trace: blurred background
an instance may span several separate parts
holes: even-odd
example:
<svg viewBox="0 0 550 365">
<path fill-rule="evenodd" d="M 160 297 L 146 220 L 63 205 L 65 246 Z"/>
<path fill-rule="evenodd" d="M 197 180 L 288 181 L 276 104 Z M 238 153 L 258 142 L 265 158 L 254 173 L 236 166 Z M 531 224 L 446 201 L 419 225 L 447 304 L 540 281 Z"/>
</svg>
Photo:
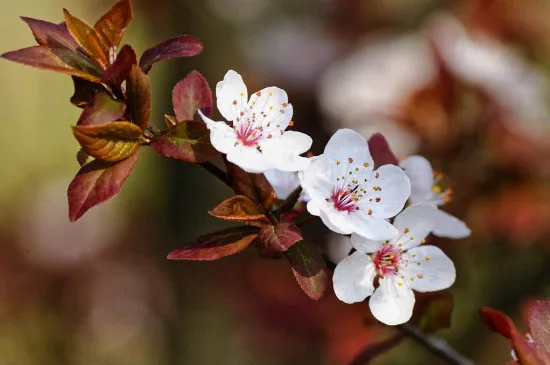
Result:
<svg viewBox="0 0 550 365">
<path fill-rule="evenodd" d="M 318 154 L 334 130 L 348 126 L 367 136 L 382 131 L 399 157 L 418 153 L 427 156 L 446 177 L 455 197 L 445 210 L 465 220 L 473 232 L 469 239 L 436 241 L 456 262 L 458 278 L 451 291 L 455 301 L 451 328 L 439 332 L 448 342 L 479 364 L 501 364 L 511 360 L 508 342 L 484 328 L 478 313 L 480 306 L 491 306 L 511 314 L 521 326 L 521 308 L 528 298 L 550 298 L 550 34 L 550 3 L 545 0 L 301 0 L 134 0 L 135 17 L 124 38 L 140 52 L 171 36 L 185 32 L 200 37 L 205 47 L 200 56 L 161 63 L 152 71 L 154 120 L 160 127 L 164 113 L 171 113 L 171 88 L 193 68 L 201 71 L 213 87 L 231 67 L 242 74 L 251 92 L 272 84 L 286 89 L 294 106 L 296 128 L 314 137 L 313 153 Z M 259 259 L 253 250 L 212 263 L 172 262 L 164 258 L 171 250 L 223 225 L 206 212 L 231 192 L 197 166 L 170 160 L 145 149 L 135 170 L 116 199 L 93 209 L 76 223 L 69 223 L 65 189 L 78 169 L 75 153 L 79 149 L 68 126 L 76 124 L 80 110 L 68 104 L 73 88 L 69 77 L 1 61 L 0 71 L 3 87 L 0 103 L 3 119 L 0 148 L 3 163 L 0 190 L 0 365 L 55 364 L 135 365 L 218 364 L 346 364 L 364 347 L 392 336 L 396 330 L 369 322 L 365 304 L 349 305 L 338 302 L 331 291 L 319 302 L 310 301 L 299 289 L 285 261 Z M 0 53 L 28 46 L 35 42 L 19 15 L 61 22 L 63 6 L 92 23 L 115 2 L 108 0 L 5 0 L 0 3 Z M 393 350 L 373 361 L 377 364 L 443 364 L 416 344 L 406 340 Z M 316 243 L 330 251 L 333 236 L 324 236 L 322 226 L 309 226 Z"/>
</svg>

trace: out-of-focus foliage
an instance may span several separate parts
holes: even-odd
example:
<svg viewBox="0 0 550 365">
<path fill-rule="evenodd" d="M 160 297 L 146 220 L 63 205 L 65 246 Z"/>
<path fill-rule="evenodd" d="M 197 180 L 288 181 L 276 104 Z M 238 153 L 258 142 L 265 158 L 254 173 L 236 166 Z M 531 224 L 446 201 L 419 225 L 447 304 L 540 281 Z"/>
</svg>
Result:
<svg viewBox="0 0 550 365">
<path fill-rule="evenodd" d="M 421 1 L 385 0 L 374 2 L 348 0 L 301 1 L 237 0 L 134 1 L 135 24 L 128 27 L 124 38 L 141 51 L 178 33 L 198 35 L 206 49 L 195 59 L 154 65 L 152 125 L 163 126 L 163 115 L 172 112 L 170 93 L 175 83 L 195 67 L 213 84 L 230 68 L 239 69 L 258 89 L 269 82 L 285 88 L 294 102 L 296 128 L 314 136 L 316 154 L 336 128 L 351 127 L 366 135 L 382 131 L 399 158 L 414 153 L 424 153 L 448 179 L 455 192 L 449 211 L 466 220 L 474 233 L 464 242 L 439 241 L 457 264 L 458 282 L 451 290 L 455 305 L 450 329 L 439 332 L 453 345 L 482 365 L 511 362 L 510 346 L 485 328 L 477 313 L 482 306 L 490 306 L 515 316 L 526 299 L 550 297 L 549 252 L 550 102 L 550 6 L 543 0 L 506 1 L 494 0 Z M 86 125 L 66 101 L 72 94 L 72 83 L 56 74 L 46 74 L 3 61 L 0 71 L 5 87 L 1 104 L 4 120 L 0 150 L 5 159 L 0 187 L 0 299 L 0 364 L 209 364 L 346 364 L 368 345 L 394 339 L 395 332 L 368 319 L 366 304 L 344 305 L 329 291 L 319 303 L 311 301 L 300 292 L 286 261 L 261 259 L 246 253 L 209 264 L 166 261 L 165 254 L 202 234 L 226 228 L 205 212 L 228 196 L 228 190 L 200 170 L 145 153 L 119 200 L 94 209 L 77 223 L 67 223 L 66 188 L 78 165 L 69 149 L 77 149 L 67 125 Z M 16 17 L 21 15 L 61 22 L 63 6 L 87 19 L 97 19 L 114 1 L 8 1 L 3 5 L 1 52 L 24 47 L 33 40 Z M 441 362 L 408 341 L 401 341 L 391 352 L 374 360 L 380 364 L 437 364 Z M 187 141 L 188 131 L 167 134 L 160 148 L 167 153 Z M 332 239 L 318 234 L 317 222 L 304 227 L 326 254 Z M 236 181 L 243 195 L 260 204 L 272 204 L 274 197 L 253 195 L 249 185 Z M 145 57 L 142 67 L 149 71 L 153 59 Z M 445 314 L 445 301 L 432 315 Z M 117 121 L 120 110 L 115 103 L 112 110 Z"/>
</svg>

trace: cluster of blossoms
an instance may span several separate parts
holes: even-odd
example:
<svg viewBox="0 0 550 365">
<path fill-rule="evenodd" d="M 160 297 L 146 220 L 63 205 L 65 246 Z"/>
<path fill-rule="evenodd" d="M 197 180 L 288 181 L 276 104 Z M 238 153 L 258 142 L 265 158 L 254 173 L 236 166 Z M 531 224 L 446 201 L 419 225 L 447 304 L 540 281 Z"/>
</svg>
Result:
<svg viewBox="0 0 550 365">
<path fill-rule="evenodd" d="M 291 120 L 293 110 L 284 91 L 275 87 L 269 87 L 255 93 L 248 99 L 247 89 L 240 75 L 230 70 L 216 88 L 217 106 L 225 121 L 216 122 L 200 113 L 209 130 L 212 145 L 231 162 L 250 173 L 264 173 L 277 193 L 278 199 L 283 199 L 299 186 L 303 189 L 302 200 L 307 202 L 307 210 L 311 215 L 319 217 L 330 230 L 343 235 L 351 235 L 350 241 L 355 251 L 338 263 L 333 276 L 334 291 L 340 300 L 347 303 L 361 302 L 370 297 L 369 304 L 373 315 L 382 322 L 391 325 L 405 323 L 411 318 L 415 300 L 413 291 L 426 292 L 446 289 L 454 283 L 456 274 L 453 262 L 437 247 L 423 244 L 431 233 L 438 236 L 460 238 L 468 236 L 471 232 L 462 221 L 437 208 L 450 200 L 450 190 L 444 190 L 439 184 L 442 175 L 434 173 L 429 162 L 421 156 L 411 156 L 399 163 L 376 166 L 365 138 L 353 130 L 341 129 L 332 136 L 321 155 L 308 158 L 299 156 L 310 148 L 312 142 L 310 137 L 302 133 L 285 130 L 294 124 Z"/>
</svg>

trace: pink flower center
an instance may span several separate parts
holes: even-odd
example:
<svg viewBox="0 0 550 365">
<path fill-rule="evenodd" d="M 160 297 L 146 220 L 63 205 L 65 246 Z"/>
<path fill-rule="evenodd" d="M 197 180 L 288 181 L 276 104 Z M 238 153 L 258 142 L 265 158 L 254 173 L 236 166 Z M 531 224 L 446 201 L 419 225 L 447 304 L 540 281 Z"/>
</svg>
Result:
<svg viewBox="0 0 550 365">
<path fill-rule="evenodd" d="M 336 188 L 333 193 L 330 199 L 333 203 L 334 207 L 339 211 L 345 211 L 349 213 L 357 209 L 356 204 L 357 199 L 355 196 L 354 191 L 340 189 Z"/>
<path fill-rule="evenodd" d="M 254 127 L 252 123 L 245 122 L 241 122 L 236 126 L 237 140 L 245 146 L 254 146 L 258 144 L 262 137 L 263 128 L 259 127 Z"/>
<path fill-rule="evenodd" d="M 386 244 L 374 254 L 373 260 L 377 273 L 382 277 L 383 277 L 389 274 L 396 273 L 399 266 L 401 252 L 392 245 Z"/>
</svg>

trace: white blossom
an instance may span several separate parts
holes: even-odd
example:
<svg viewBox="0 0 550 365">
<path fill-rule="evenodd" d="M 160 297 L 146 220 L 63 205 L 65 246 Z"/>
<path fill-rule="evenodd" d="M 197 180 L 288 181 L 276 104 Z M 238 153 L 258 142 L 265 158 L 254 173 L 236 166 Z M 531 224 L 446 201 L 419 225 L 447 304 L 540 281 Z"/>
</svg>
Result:
<svg viewBox="0 0 550 365">
<path fill-rule="evenodd" d="M 390 240 L 370 240 L 353 233 L 351 237 L 351 244 L 357 250 L 338 264 L 334 272 L 333 279 L 334 291 L 338 298 L 345 303 L 361 302 L 370 296 L 369 304 L 372 314 L 380 321 L 388 325 L 395 325 L 405 323 L 411 318 L 415 301 L 413 290 L 420 292 L 436 291 L 446 289 L 454 283 L 456 275 L 454 264 L 440 249 L 434 246 L 420 246 L 433 229 L 435 222 L 436 207 L 429 204 L 419 204 L 406 209 L 395 218 L 394 224 L 398 233 Z M 375 279 L 378 279 L 379 286 L 375 289 Z"/>
<path fill-rule="evenodd" d="M 310 199 L 307 208 L 310 214 L 321 217 L 322 221 L 328 228 L 337 233 L 346 234 L 356 233 L 370 239 L 388 239 L 396 234 L 396 230 L 387 220 L 401 211 L 410 194 L 410 182 L 406 175 L 399 167 L 392 165 L 385 165 L 373 171 L 373 161 L 369 151 L 367 142 L 363 136 L 349 129 L 341 129 L 334 134 L 326 146 L 323 154 L 312 159 L 311 166 L 300 173 L 302 187 Z"/>
<path fill-rule="evenodd" d="M 293 131 L 286 131 L 287 127 L 292 124 L 293 109 L 284 90 L 276 87 L 267 87 L 255 93 L 248 99 L 247 89 L 241 77 L 236 71 L 229 70 L 222 81 L 218 82 L 216 89 L 217 106 L 221 114 L 228 123 L 214 121 L 200 113 L 210 132 L 211 143 L 220 152 L 226 154 L 229 161 L 237 165 L 247 172 L 258 173 L 274 168 L 285 171 L 297 171 L 309 167 L 309 160 L 299 155 L 305 152 L 311 147 L 312 141 L 308 135 Z"/>
<path fill-rule="evenodd" d="M 439 183 L 441 177 L 439 174 L 435 174 L 429 161 L 425 157 L 414 155 L 405 159 L 400 162 L 400 166 L 410 179 L 411 185 L 411 193 L 410 200 L 412 204 L 425 203 L 433 204 L 440 207 L 450 201 L 451 195 L 451 190 L 442 188 Z M 435 215 L 435 226 L 433 232 L 435 236 L 454 238 L 463 238 L 469 236 L 471 232 L 464 222 L 453 216 L 439 209 Z"/>
</svg>

